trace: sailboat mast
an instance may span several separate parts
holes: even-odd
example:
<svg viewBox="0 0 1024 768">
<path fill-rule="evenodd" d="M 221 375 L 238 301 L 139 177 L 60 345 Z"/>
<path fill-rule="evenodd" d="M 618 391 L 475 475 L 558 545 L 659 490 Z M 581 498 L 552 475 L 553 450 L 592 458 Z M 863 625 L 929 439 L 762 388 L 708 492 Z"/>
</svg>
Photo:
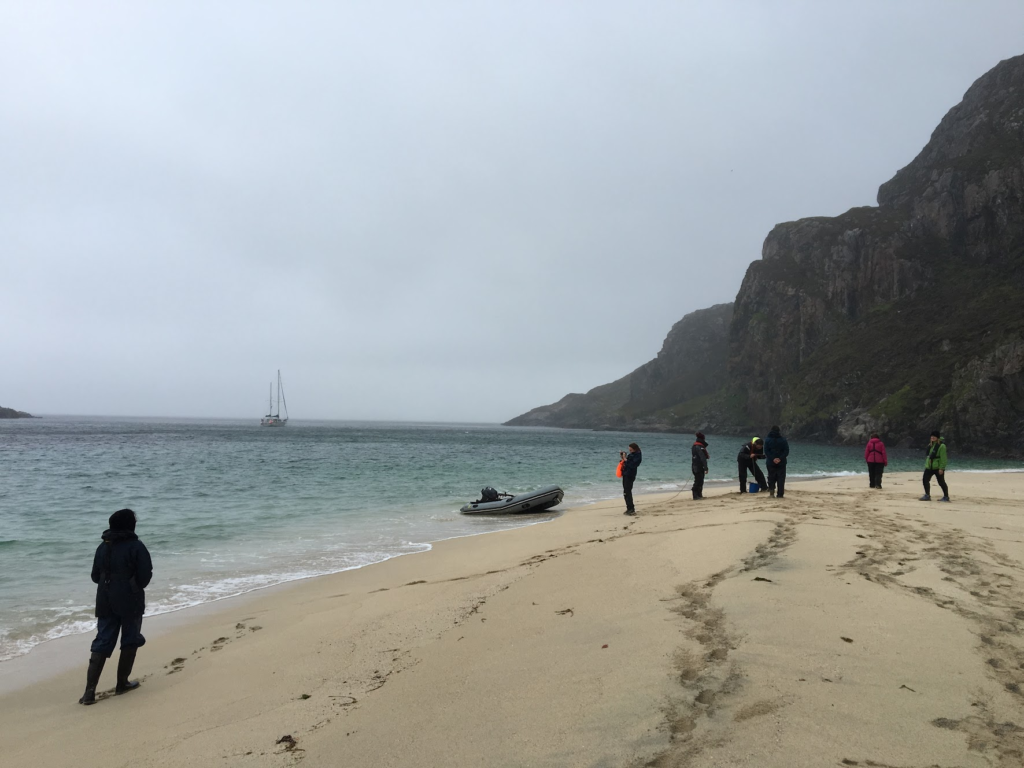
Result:
<svg viewBox="0 0 1024 768">
<path fill-rule="evenodd" d="M 277 406 L 277 416 L 280 417 L 280 405 L 281 385 L 281 381 L 280 370 L 278 370 L 278 383 Z"/>
</svg>

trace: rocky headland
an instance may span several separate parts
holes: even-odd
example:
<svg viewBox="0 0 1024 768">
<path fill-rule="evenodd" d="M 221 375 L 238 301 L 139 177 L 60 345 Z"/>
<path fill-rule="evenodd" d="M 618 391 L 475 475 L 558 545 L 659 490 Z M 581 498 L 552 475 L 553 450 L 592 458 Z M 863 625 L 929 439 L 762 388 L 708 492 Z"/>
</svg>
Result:
<svg viewBox="0 0 1024 768">
<path fill-rule="evenodd" d="M 972 85 L 961 102 L 947 113 L 920 154 L 879 189 L 876 207 L 855 208 L 839 216 L 810 218 L 778 225 L 766 236 L 761 259 L 750 264 L 734 303 L 690 313 L 672 328 L 657 358 L 619 380 L 518 416 L 507 424 L 616 429 L 745 433 L 779 422 L 791 436 L 856 444 L 876 429 L 892 443 L 916 441 L 938 428 L 961 450 L 1008 455 L 1024 455 L 1024 197 L 1024 55 L 1001 62 Z"/>
<path fill-rule="evenodd" d="M 0 419 L 32 418 L 37 418 L 26 412 L 0 406 Z"/>
</svg>

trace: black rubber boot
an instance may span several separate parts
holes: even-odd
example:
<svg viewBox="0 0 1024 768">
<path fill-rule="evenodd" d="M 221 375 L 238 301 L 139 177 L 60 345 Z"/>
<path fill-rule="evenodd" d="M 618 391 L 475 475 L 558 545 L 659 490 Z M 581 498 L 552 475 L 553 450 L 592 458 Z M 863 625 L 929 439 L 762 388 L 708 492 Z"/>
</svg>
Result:
<svg viewBox="0 0 1024 768">
<path fill-rule="evenodd" d="M 131 673 L 137 651 L 136 647 L 122 648 L 119 656 L 117 672 L 117 681 L 115 691 L 115 695 L 119 695 L 134 690 L 140 686 L 139 682 L 130 682 L 128 679 Z"/>
<path fill-rule="evenodd" d="M 87 674 L 87 682 L 84 694 L 79 700 L 79 704 L 88 705 L 94 704 L 96 700 L 96 689 L 107 657 L 102 654 L 95 652 L 91 654 Z"/>
</svg>

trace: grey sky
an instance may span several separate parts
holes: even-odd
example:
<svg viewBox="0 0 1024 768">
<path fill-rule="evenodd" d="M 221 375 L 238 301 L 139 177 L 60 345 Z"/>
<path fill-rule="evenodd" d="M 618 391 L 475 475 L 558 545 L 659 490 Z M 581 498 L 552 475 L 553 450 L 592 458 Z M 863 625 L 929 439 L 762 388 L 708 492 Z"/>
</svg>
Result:
<svg viewBox="0 0 1024 768">
<path fill-rule="evenodd" d="M 618 377 L 655 356 L 670 325 L 690 311 L 732 298 L 774 223 L 874 204 L 877 187 L 917 154 L 942 116 L 977 78 L 1002 59 L 1024 52 L 1024 2 L 615 2 L 55 3 L 0 0 L 0 405 L 44 413 L 259 417 L 268 383 L 282 369 L 292 417 L 496 421 Z"/>
</svg>

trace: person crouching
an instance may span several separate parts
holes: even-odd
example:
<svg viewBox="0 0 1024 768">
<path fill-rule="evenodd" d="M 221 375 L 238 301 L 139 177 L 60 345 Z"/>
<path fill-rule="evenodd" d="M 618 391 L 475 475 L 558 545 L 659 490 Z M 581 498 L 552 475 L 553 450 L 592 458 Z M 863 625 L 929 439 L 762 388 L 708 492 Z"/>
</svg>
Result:
<svg viewBox="0 0 1024 768">
<path fill-rule="evenodd" d="M 743 445 L 737 456 L 740 492 L 747 493 L 747 475 L 748 471 L 752 472 L 757 483 L 759 491 L 763 491 L 767 486 L 765 477 L 756 460 L 764 457 L 763 448 L 763 441 L 756 436 L 750 442 Z"/>
<path fill-rule="evenodd" d="M 145 604 L 144 591 L 152 579 L 152 564 L 149 552 L 134 532 L 136 525 L 135 513 L 130 509 L 120 509 L 109 518 L 109 529 L 102 534 L 102 541 L 95 553 L 91 576 L 93 582 L 97 584 L 96 615 L 98 622 L 97 635 L 92 644 L 85 691 L 78 703 L 91 706 L 96 700 L 96 689 L 106 660 L 112 656 L 120 633 L 121 645 L 117 669 L 115 694 L 119 695 L 138 688 L 141 683 L 129 681 L 137 650 L 146 642 L 141 630 Z"/>
</svg>

